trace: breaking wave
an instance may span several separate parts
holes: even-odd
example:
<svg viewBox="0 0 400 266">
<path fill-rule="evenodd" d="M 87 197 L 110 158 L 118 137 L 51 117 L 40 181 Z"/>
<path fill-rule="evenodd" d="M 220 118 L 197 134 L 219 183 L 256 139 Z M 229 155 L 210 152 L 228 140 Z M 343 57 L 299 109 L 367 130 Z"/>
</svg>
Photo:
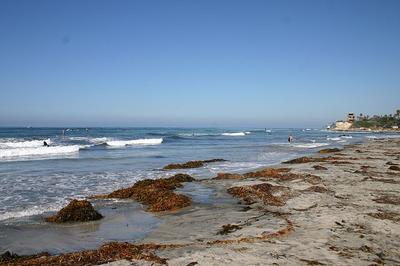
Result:
<svg viewBox="0 0 400 266">
<path fill-rule="evenodd" d="M 26 148 L 43 147 L 44 142 L 45 140 L 47 144 L 51 144 L 51 140 L 50 139 L 36 140 L 30 140 L 18 141 L 14 140 L 10 139 L 12 140 L 4 141 L 0 142 L 0 147 L 1 149 L 20 148 Z"/>
<path fill-rule="evenodd" d="M 234 133 L 223 133 L 220 135 L 227 136 L 244 136 L 247 134 L 244 132 L 236 132 Z M 248 133 L 250 133 L 249 131 Z"/>
<path fill-rule="evenodd" d="M 18 157 L 39 155 L 43 156 L 44 155 L 53 155 L 62 154 L 75 153 L 79 152 L 80 147 L 81 148 L 85 148 L 85 146 L 74 145 L 66 146 L 56 146 L 44 147 L 43 145 L 40 147 L 18 148 L 8 149 L 0 149 L 0 158 L 7 158 Z"/>
<path fill-rule="evenodd" d="M 126 140 L 121 140 L 107 141 L 106 143 L 108 146 L 119 147 L 134 145 L 157 145 L 162 143 L 163 142 L 163 138 L 155 138 L 153 139 L 144 139 Z"/>
</svg>

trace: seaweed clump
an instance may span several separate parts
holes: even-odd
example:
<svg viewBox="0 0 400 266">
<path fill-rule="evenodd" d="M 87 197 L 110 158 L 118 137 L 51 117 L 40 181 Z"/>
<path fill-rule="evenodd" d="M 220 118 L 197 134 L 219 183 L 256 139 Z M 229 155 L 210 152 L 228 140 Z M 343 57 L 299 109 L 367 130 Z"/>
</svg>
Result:
<svg viewBox="0 0 400 266">
<path fill-rule="evenodd" d="M 233 232 L 241 229 L 241 226 L 233 224 L 225 224 L 227 225 L 223 225 L 221 230 L 219 230 L 217 234 L 221 235 L 225 235 L 229 234 Z"/>
<path fill-rule="evenodd" d="M 341 149 L 337 148 L 326 148 L 328 149 L 323 149 L 318 151 L 318 153 L 322 154 L 333 153 L 342 151 Z"/>
<path fill-rule="evenodd" d="M 400 198 L 399 196 L 391 195 L 383 195 L 379 197 L 372 200 L 378 203 L 386 204 L 399 205 L 400 205 Z"/>
<path fill-rule="evenodd" d="M 11 260 L 3 261 L 10 265 L 18 265 L 41 266 L 73 266 L 96 265 L 103 264 L 118 260 L 143 260 L 160 264 L 166 264 L 166 259 L 161 258 L 150 251 L 150 249 L 154 249 L 158 246 L 153 247 L 149 245 L 138 245 L 127 243 L 122 243 L 112 242 L 103 245 L 99 248 L 95 250 L 88 250 L 79 252 L 75 252 L 52 256 L 48 254 L 44 254 L 32 256 L 14 256 Z"/>
<path fill-rule="evenodd" d="M 315 165 L 312 167 L 316 170 L 327 170 L 327 168 L 323 166 L 319 165 Z"/>
<path fill-rule="evenodd" d="M 290 160 L 283 162 L 285 164 L 298 164 L 302 163 L 319 162 L 325 162 L 329 160 L 331 158 L 329 157 L 320 157 L 316 158 L 310 157 L 303 156 L 305 157 L 301 157 Z"/>
<path fill-rule="evenodd" d="M 202 167 L 206 164 L 209 163 L 227 161 L 223 159 L 210 159 L 208 160 L 203 160 L 189 161 L 185 163 L 180 163 L 165 165 L 167 166 L 163 167 L 164 170 L 183 169 L 194 168 L 198 168 Z"/>
<path fill-rule="evenodd" d="M 224 173 L 218 173 L 216 177 L 214 179 L 220 180 L 225 179 L 241 179 L 246 178 L 241 174 Z"/>
<path fill-rule="evenodd" d="M 291 170 L 288 168 L 267 168 L 262 170 L 254 172 L 250 172 L 243 175 L 247 178 L 258 177 L 269 177 L 282 178 L 282 174 L 283 175 Z"/>
<path fill-rule="evenodd" d="M 253 203 L 260 199 L 264 204 L 268 205 L 277 206 L 284 206 L 289 196 L 288 191 L 290 190 L 286 187 L 280 186 L 275 186 L 268 183 L 264 183 L 260 184 L 252 185 L 248 186 L 232 187 L 228 189 L 228 193 L 234 196 L 242 199 L 245 203 L 249 204 Z"/>
<path fill-rule="evenodd" d="M 81 222 L 94 221 L 103 218 L 103 216 L 95 210 L 90 202 L 86 200 L 78 200 L 74 199 L 65 207 L 60 210 L 56 215 L 46 218 L 47 222 L 59 223 L 72 222 Z"/>
<path fill-rule="evenodd" d="M 25 259 L 23 260 L 33 259 L 45 256 L 49 256 L 51 255 L 47 252 L 44 252 L 33 255 L 19 255 L 15 253 L 9 252 L 11 251 L 7 251 L 2 254 L 0 254 L 0 263 L 7 263 L 7 265 L 9 265 L 20 260 Z"/>
<path fill-rule="evenodd" d="M 178 194 L 173 192 L 174 189 L 181 187 L 183 182 L 190 182 L 194 180 L 194 178 L 186 174 L 177 174 L 169 178 L 152 180 L 151 179 L 147 179 L 136 182 L 132 187 L 120 189 L 101 197 L 106 198 L 118 198 L 122 199 L 131 198 L 149 206 L 148 207 L 148 211 L 154 212 L 178 210 L 184 207 L 190 206 L 191 202 L 190 198 L 184 195 Z"/>
</svg>

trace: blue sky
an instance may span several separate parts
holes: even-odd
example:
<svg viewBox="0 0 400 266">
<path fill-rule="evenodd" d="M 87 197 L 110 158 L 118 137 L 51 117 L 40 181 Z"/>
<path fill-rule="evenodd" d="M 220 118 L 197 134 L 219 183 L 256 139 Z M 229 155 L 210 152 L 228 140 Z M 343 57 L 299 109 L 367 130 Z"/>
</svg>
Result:
<svg viewBox="0 0 400 266">
<path fill-rule="evenodd" d="M 347 111 L 372 114 L 391 113 L 400 106 L 400 1 L 205 1 L 37 1 L 1 0 L 0 5 L 0 126 L 72 126 L 244 126 L 277 127 L 320 126 L 343 117 Z"/>
</svg>

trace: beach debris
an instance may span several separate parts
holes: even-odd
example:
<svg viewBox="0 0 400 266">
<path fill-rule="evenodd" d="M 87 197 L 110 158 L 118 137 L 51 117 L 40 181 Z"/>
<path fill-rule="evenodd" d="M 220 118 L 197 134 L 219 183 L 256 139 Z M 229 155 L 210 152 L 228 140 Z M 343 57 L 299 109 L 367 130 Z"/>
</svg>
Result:
<svg viewBox="0 0 400 266">
<path fill-rule="evenodd" d="M 321 186 L 309 186 L 311 187 L 307 187 L 309 188 L 302 190 L 306 192 L 310 192 L 325 193 L 329 192 L 331 191 L 326 188 Z"/>
<path fill-rule="evenodd" d="M 78 200 L 74 199 L 65 207 L 60 210 L 56 215 L 46 218 L 46 222 L 62 223 L 69 222 L 84 222 L 98 220 L 104 217 L 95 210 L 90 202 L 86 200 Z"/>
<path fill-rule="evenodd" d="M 156 245 L 146 244 L 138 245 L 127 243 L 112 242 L 103 245 L 95 250 L 89 250 L 78 252 L 73 252 L 59 255 L 51 256 L 47 254 L 31 256 L 24 256 L 7 261 L 6 265 L 47 266 L 77 266 L 96 265 L 103 264 L 118 260 L 143 260 L 160 264 L 166 264 L 167 260 L 156 255 L 150 250 L 163 247 Z"/>
<path fill-rule="evenodd" d="M 389 168 L 389 170 L 398 171 L 400 171 L 400 167 L 395 165 L 391 165 Z"/>
<path fill-rule="evenodd" d="M 220 162 L 227 161 L 223 159 L 208 159 L 210 160 L 205 160 L 189 161 L 185 163 L 179 163 L 166 165 L 166 166 L 162 168 L 165 170 L 179 169 L 198 168 L 203 167 L 204 165 L 208 163 Z"/>
<path fill-rule="evenodd" d="M 277 206 L 284 206 L 286 203 L 286 201 L 289 197 L 289 189 L 288 187 L 272 185 L 268 183 L 264 183 L 260 184 L 252 185 L 236 187 L 232 187 L 227 190 L 230 194 L 234 196 L 242 199 L 245 203 L 250 204 L 254 203 L 257 201 L 261 200 L 264 204 L 268 205 Z"/>
<path fill-rule="evenodd" d="M 225 179 L 235 179 L 258 178 L 273 178 L 282 181 L 304 180 L 304 181 L 312 184 L 316 184 L 320 183 L 321 179 L 320 177 L 314 175 L 308 174 L 291 173 L 291 168 L 266 168 L 259 171 L 254 172 L 250 172 L 242 174 L 218 173 L 217 177 L 213 178 L 218 180 Z"/>
<path fill-rule="evenodd" d="M 269 177 L 282 178 L 283 173 L 287 173 L 291 170 L 288 168 L 267 168 L 262 170 L 254 172 L 250 172 L 243 175 L 247 178 L 258 177 Z"/>
<path fill-rule="evenodd" d="M 317 152 L 321 154 L 333 153 L 342 151 L 342 149 L 336 148 L 328 148 L 326 149 L 322 149 Z"/>
<path fill-rule="evenodd" d="M 376 202 L 378 203 L 387 204 L 397 205 L 400 205 L 400 198 L 399 196 L 386 194 L 387 195 L 382 195 L 379 197 L 372 200 Z"/>
<path fill-rule="evenodd" d="M 306 263 L 308 265 L 314 265 L 312 266 L 316 265 L 314 266 L 319 265 L 327 265 L 316 260 L 300 259 L 300 261 L 302 261 Z"/>
<path fill-rule="evenodd" d="M 221 230 L 219 230 L 217 234 L 222 235 L 226 235 L 238 230 L 240 230 L 242 227 L 238 225 L 232 224 L 225 224 L 227 225 L 223 225 Z"/>
<path fill-rule="evenodd" d="M 45 256 L 50 256 L 50 254 L 46 252 L 39 253 L 34 255 L 19 255 L 15 253 L 9 252 L 11 251 L 7 251 L 2 254 L 0 254 L 0 262 L 1 264 L 6 263 L 9 265 L 16 261 L 23 259 L 28 260 L 26 259 L 30 259 L 39 258 Z"/>
<path fill-rule="evenodd" d="M 320 165 L 316 165 L 312 166 L 315 170 L 327 170 L 327 168 Z"/>
<path fill-rule="evenodd" d="M 285 164 L 298 164 L 302 163 L 319 162 L 324 162 L 328 161 L 331 157 L 315 157 L 317 158 L 312 157 L 308 157 L 304 156 L 305 157 L 301 157 L 290 160 L 283 162 Z"/>
<path fill-rule="evenodd" d="M 368 215 L 377 219 L 386 220 L 390 220 L 394 222 L 400 222 L 400 214 L 398 213 L 390 212 L 383 210 L 377 210 L 380 212 L 374 213 L 368 213 Z"/>
<path fill-rule="evenodd" d="M 218 176 L 213 179 L 219 180 L 224 179 L 243 179 L 245 178 L 244 175 L 240 174 L 224 173 L 219 173 L 216 175 Z"/>
<path fill-rule="evenodd" d="M 183 182 L 190 182 L 194 180 L 194 178 L 186 174 L 177 174 L 171 177 L 163 179 L 154 179 L 156 180 L 147 179 L 136 182 L 132 187 L 120 189 L 106 195 L 96 196 L 99 198 L 118 198 L 122 199 L 131 198 L 149 206 L 148 211 L 154 212 L 179 210 L 180 209 L 191 205 L 191 199 L 187 196 L 173 192 L 174 189 L 181 187 Z"/>
</svg>

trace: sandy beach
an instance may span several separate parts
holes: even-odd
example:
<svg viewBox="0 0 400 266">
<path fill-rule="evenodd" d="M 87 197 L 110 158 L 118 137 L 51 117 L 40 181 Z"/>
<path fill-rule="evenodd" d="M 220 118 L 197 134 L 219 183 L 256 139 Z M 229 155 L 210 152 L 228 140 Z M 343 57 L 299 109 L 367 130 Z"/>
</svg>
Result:
<svg viewBox="0 0 400 266">
<path fill-rule="evenodd" d="M 122 247 L 115 248 L 115 253 L 102 258 L 102 253 L 78 253 L 54 256 L 43 255 L 29 258 L 6 261 L 0 265 L 90 265 L 111 262 L 106 265 L 156 265 L 161 264 L 178 265 L 400 265 L 400 206 L 400 139 L 380 139 L 346 146 L 343 150 L 328 149 L 313 156 L 289 161 L 275 167 L 242 174 L 219 174 L 216 178 L 190 182 L 174 191 L 192 198 L 197 190 L 205 190 L 210 195 L 200 200 L 194 200 L 191 206 L 175 211 L 156 214 L 162 223 L 138 242 Z M 136 253 L 128 253 L 134 247 Z"/>
</svg>

